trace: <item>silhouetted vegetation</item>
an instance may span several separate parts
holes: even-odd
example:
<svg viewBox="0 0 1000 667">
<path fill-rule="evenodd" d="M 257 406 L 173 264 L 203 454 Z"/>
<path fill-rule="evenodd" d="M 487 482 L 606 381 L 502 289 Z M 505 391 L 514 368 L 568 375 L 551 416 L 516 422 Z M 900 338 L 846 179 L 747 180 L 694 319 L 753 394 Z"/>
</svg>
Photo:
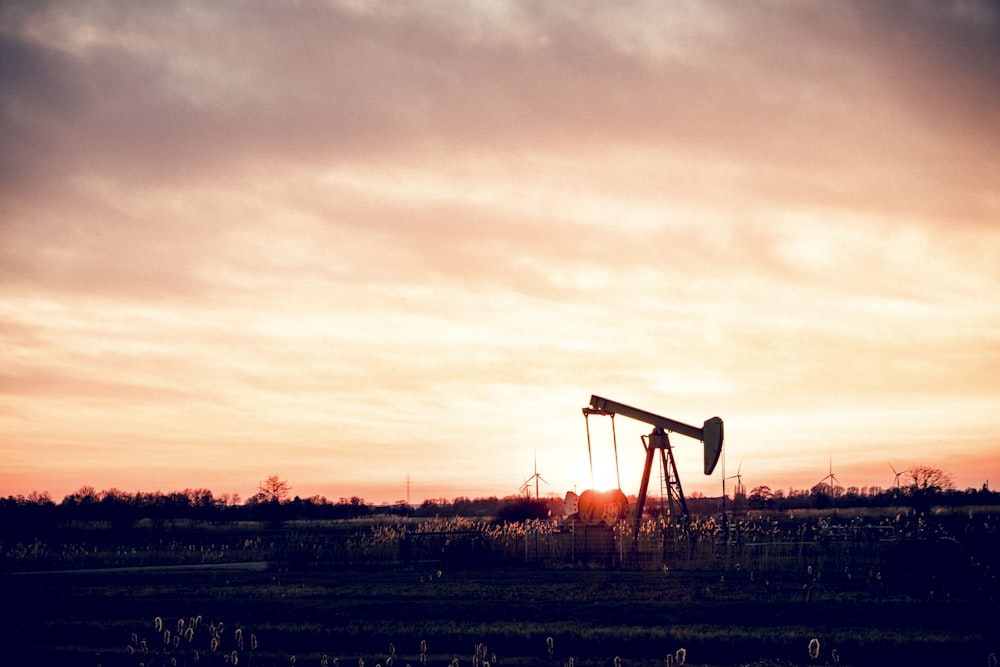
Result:
<svg viewBox="0 0 1000 667">
<path fill-rule="evenodd" d="M 226 619 L 230 644 L 238 627 L 261 636 L 260 648 L 241 647 L 239 664 L 287 665 L 296 653 L 300 664 L 321 664 L 321 655 L 340 656 L 343 664 L 376 664 L 392 641 L 413 665 L 422 639 L 429 641 L 429 664 L 442 666 L 480 642 L 487 642 L 507 665 L 565 664 L 571 654 L 580 667 L 612 664 L 611 656 L 621 655 L 631 667 L 663 665 L 663 652 L 686 648 L 693 664 L 733 665 L 768 657 L 762 664 L 805 664 L 804 647 L 815 636 L 845 657 L 843 664 L 974 664 L 997 647 L 994 617 L 982 611 L 994 607 L 999 594 L 995 573 L 1000 565 L 1000 513 L 980 508 L 926 515 L 800 510 L 697 519 L 668 534 L 659 520 L 646 521 L 641 540 L 669 539 L 659 567 L 598 567 L 552 548 L 573 539 L 584 550 L 584 538 L 560 531 L 551 519 L 501 523 L 486 519 L 397 517 L 389 513 L 336 521 L 300 520 L 277 529 L 264 520 L 215 524 L 183 521 L 144 521 L 116 530 L 103 521 L 66 521 L 48 537 L 3 542 L 4 584 L 15 600 L 37 597 L 47 603 L 19 609 L 5 626 L 13 637 L 3 644 L 12 664 L 166 664 L 200 650 L 203 664 L 219 664 L 221 656 L 203 646 L 209 638 L 197 633 Z M 176 629 L 179 617 L 205 619 L 191 643 L 167 643 L 152 624 L 161 614 Z M 546 649 L 548 636 L 554 637 L 554 656 Z M 597 534 L 585 538 L 600 549 Z"/>
<path fill-rule="evenodd" d="M 170 492 L 126 492 L 115 488 L 99 491 L 88 485 L 56 502 L 45 492 L 0 498 L 0 522 L 7 533 L 36 530 L 75 521 L 101 521 L 120 527 L 146 522 L 153 525 L 169 521 L 184 520 L 215 524 L 257 520 L 277 526 L 289 521 L 341 520 L 386 517 L 434 518 L 463 517 L 513 523 L 562 515 L 562 498 L 533 499 L 522 496 L 444 499 L 428 499 L 417 505 L 375 505 L 358 496 L 342 497 L 334 501 L 321 496 L 288 498 L 288 483 L 274 477 L 261 487 L 261 492 L 243 502 L 234 494 L 214 495 L 210 490 L 201 488 Z M 832 488 L 822 483 L 809 490 L 773 490 L 766 486 L 756 486 L 748 495 L 738 494 L 726 502 L 726 512 L 735 515 L 753 511 L 831 510 L 855 508 L 909 508 L 924 514 L 932 507 L 989 506 L 1000 505 L 1000 493 L 984 488 L 960 491 L 952 488 L 947 474 L 933 468 L 916 467 L 908 471 L 910 483 L 895 489 L 867 488 Z M 689 497 L 688 506 L 694 516 L 714 516 L 721 512 L 721 498 Z M 658 503 L 647 503 L 647 515 L 655 517 L 661 513 Z"/>
<path fill-rule="evenodd" d="M 77 521 L 105 521 L 117 526 L 129 525 L 139 521 L 156 522 L 183 520 L 212 523 L 262 521 L 274 524 L 296 520 L 335 520 L 385 516 L 424 518 L 442 517 L 499 518 L 516 521 L 547 516 L 562 511 L 562 499 L 527 499 L 523 496 L 443 499 L 429 499 L 415 506 L 398 503 L 391 505 L 374 505 L 357 496 L 343 497 L 333 501 L 321 496 L 287 498 L 287 488 L 269 484 L 258 493 L 240 504 L 238 496 L 227 494 L 217 497 L 208 489 L 188 489 L 172 492 L 126 492 L 116 489 L 98 491 L 87 485 L 56 503 L 46 494 L 33 493 L 27 496 L 10 496 L 0 499 L 0 520 L 9 528 L 20 526 L 36 527 L 43 523 Z"/>
<path fill-rule="evenodd" d="M 546 519 L 551 513 L 551 506 L 545 500 L 523 497 L 518 499 L 510 500 L 499 507 L 496 516 L 496 520 L 501 523 L 521 523 L 533 520 Z"/>
<path fill-rule="evenodd" d="M 690 497 L 691 521 L 674 523 L 658 517 L 645 521 L 630 556 L 631 528 L 584 527 L 558 521 L 563 500 L 522 497 L 434 499 L 418 504 L 373 505 L 356 496 L 332 500 L 256 494 L 245 502 L 199 489 L 167 493 L 130 493 L 84 487 L 57 503 L 45 494 L 0 499 L 0 575 L 16 599 L 43 597 L 48 604 L 31 606 L 11 619 L 8 655 L 23 664 L 165 664 L 210 640 L 206 633 L 222 617 L 263 634 L 260 649 L 242 648 L 240 664 L 287 664 L 296 652 L 305 664 L 321 664 L 322 654 L 350 656 L 349 665 L 395 642 L 412 662 L 423 638 L 431 644 L 429 664 L 443 664 L 483 640 L 505 653 L 504 665 L 534 665 L 576 654 L 580 667 L 612 664 L 610 656 L 624 655 L 629 665 L 663 665 L 662 652 L 685 648 L 699 664 L 742 664 L 761 656 L 802 665 L 806 643 L 816 636 L 845 655 L 844 665 L 978 659 L 996 649 L 995 624 L 981 610 L 996 606 L 1000 560 L 1000 497 L 986 489 L 957 491 L 929 482 L 916 499 L 909 489 L 776 491 L 760 486 L 733 499 L 721 515 L 719 498 Z M 206 615 L 191 644 L 169 644 L 148 631 L 152 618 Z M 545 637 L 554 636 L 555 656 L 547 652 Z M 931 512 L 907 507 L 931 500 Z"/>
</svg>

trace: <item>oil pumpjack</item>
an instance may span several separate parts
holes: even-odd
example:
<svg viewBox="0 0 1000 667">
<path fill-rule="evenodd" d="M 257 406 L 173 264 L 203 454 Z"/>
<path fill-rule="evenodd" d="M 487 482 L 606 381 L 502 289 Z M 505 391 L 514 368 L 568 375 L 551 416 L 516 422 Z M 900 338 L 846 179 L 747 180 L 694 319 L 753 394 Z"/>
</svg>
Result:
<svg viewBox="0 0 1000 667">
<path fill-rule="evenodd" d="M 712 474 L 721 456 L 724 434 L 723 420 L 717 416 L 707 419 L 700 428 L 604 398 L 592 394 L 589 406 L 582 408 L 585 419 L 592 415 L 610 416 L 612 420 L 616 414 L 652 425 L 652 432 L 641 437 L 646 455 L 635 507 L 631 516 L 633 540 L 638 537 L 654 459 L 659 452 L 671 514 L 676 502 L 686 519 L 688 512 L 668 434 L 673 431 L 700 441 L 704 444 L 704 475 Z M 604 524 L 611 527 L 630 513 L 625 496 L 620 489 L 607 492 L 587 490 L 579 496 L 571 492 L 566 496 L 566 513 L 589 525 Z M 588 452 L 590 448 L 589 423 L 588 418 Z M 617 462 L 617 443 L 615 442 L 616 466 Z"/>
</svg>

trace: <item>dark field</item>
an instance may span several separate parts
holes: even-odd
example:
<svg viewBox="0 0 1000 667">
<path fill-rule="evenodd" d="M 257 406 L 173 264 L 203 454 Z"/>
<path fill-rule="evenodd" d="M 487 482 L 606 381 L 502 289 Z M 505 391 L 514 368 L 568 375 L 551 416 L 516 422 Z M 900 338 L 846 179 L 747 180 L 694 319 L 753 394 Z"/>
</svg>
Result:
<svg viewBox="0 0 1000 667">
<path fill-rule="evenodd" d="M 559 536 L 541 534 L 542 548 L 529 530 L 502 534 L 460 523 L 429 533 L 430 550 L 418 540 L 402 550 L 394 528 L 348 524 L 283 527 L 241 526 L 127 530 L 87 526 L 68 527 L 23 549 L 15 559 L 8 540 L 0 664 L 89 665 L 231 665 L 234 650 L 239 665 L 291 665 L 343 665 L 420 665 L 423 640 L 427 665 L 568 665 L 613 665 L 617 655 L 624 667 L 664 665 L 682 649 L 688 665 L 810 665 L 987 664 L 989 654 L 1000 652 L 1000 629 L 995 572 L 996 514 L 970 513 L 950 516 L 950 523 L 888 540 L 856 539 L 838 531 L 799 542 L 759 542 L 704 536 L 671 546 L 662 564 L 605 567 L 580 558 L 579 544 L 572 561 L 552 545 Z M 811 658 L 807 649 L 812 638 L 819 639 L 819 656 Z"/>
</svg>

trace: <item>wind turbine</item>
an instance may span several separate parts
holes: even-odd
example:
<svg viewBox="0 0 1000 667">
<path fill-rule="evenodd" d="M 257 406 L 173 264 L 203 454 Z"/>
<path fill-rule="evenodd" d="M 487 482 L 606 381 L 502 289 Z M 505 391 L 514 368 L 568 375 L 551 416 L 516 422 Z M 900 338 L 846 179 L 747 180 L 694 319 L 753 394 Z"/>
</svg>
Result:
<svg viewBox="0 0 1000 667">
<path fill-rule="evenodd" d="M 889 466 L 895 475 L 893 483 L 893 488 L 894 492 L 898 492 L 900 485 L 900 477 L 907 471 L 897 471 L 891 463 L 887 461 Z"/>
<path fill-rule="evenodd" d="M 724 448 L 721 454 L 721 462 L 722 502 L 722 511 L 724 515 L 726 511 L 726 506 L 728 499 L 726 491 L 726 480 L 736 478 L 737 484 L 734 494 L 734 503 L 739 495 L 743 492 L 741 480 L 741 470 L 743 458 L 741 458 L 737 473 L 727 477 L 725 473 L 726 453 Z"/>
<path fill-rule="evenodd" d="M 537 472 L 537 454 L 536 452 L 534 463 L 534 474 L 525 481 L 520 488 L 521 491 L 528 491 L 530 481 L 534 478 L 536 490 L 536 499 L 540 498 L 539 489 L 539 480 L 548 484 L 548 482 Z M 530 491 L 528 495 L 530 496 Z"/>
<path fill-rule="evenodd" d="M 742 463 L 743 459 L 741 458 L 737 473 L 728 477 L 723 479 L 737 479 L 736 488 L 734 492 L 734 501 L 738 495 L 745 495 L 745 491 L 742 485 L 741 477 L 741 473 Z"/>
<path fill-rule="evenodd" d="M 830 479 L 830 486 L 832 494 L 835 498 L 837 494 L 836 490 L 836 486 L 844 487 L 835 476 L 832 470 L 832 456 L 830 462 L 829 474 L 818 482 L 817 484 L 821 484 Z"/>
</svg>

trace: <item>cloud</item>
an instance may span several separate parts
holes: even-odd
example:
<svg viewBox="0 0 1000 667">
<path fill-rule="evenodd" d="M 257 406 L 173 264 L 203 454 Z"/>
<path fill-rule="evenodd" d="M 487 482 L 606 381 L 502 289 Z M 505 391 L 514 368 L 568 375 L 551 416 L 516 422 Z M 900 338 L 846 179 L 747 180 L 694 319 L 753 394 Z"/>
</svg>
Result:
<svg viewBox="0 0 1000 667">
<path fill-rule="evenodd" d="M 744 447 L 769 449 L 768 420 L 794 424 L 799 440 L 813 418 L 831 431 L 851 416 L 871 425 L 867 406 L 884 405 L 893 421 L 940 403 L 950 408 L 940 421 L 993 427 L 978 407 L 995 393 L 1000 242 L 994 165 L 1000 152 L 998 12 L 990 3 L 793 4 L 659 3 L 604 4 L 332 3 L 297 6 L 268 3 L 6 3 L 0 13 L 0 340 L 12 356 L 2 381 L 7 450 L 68 442 L 77 428 L 99 459 L 101 443 L 152 442 L 148 460 L 169 461 L 171 448 L 245 447 L 239 471 L 274 464 L 273 443 L 293 443 L 317 458 L 295 470 L 304 476 L 331 463 L 320 450 L 349 468 L 374 447 L 390 460 L 386 475 L 421 470 L 444 486 L 542 442 L 569 452 L 580 404 L 592 391 L 696 421 L 713 412 L 731 416 Z M 232 480 L 234 457 L 217 454 L 205 465 Z M 121 469 L 143 468 L 139 454 Z"/>
<path fill-rule="evenodd" d="M 729 11 L 714 5 L 665 11 L 636 5 L 613 13 L 580 5 L 568 9 L 516 4 L 508 16 L 484 16 L 463 3 L 437 11 L 419 4 L 360 13 L 329 5 L 290 10 L 273 6 L 164 4 L 140 10 L 124 2 L 95 6 L 73 3 L 12 19 L 16 71 L 32 73 L 10 83 L 25 94 L 28 110 L 59 111 L 56 122 L 87 158 L 161 177 L 196 177 L 205 167 L 221 168 L 220 161 L 266 159 L 339 163 L 442 151 L 579 151 L 611 144 L 653 145 L 712 155 L 737 152 L 767 163 L 808 149 L 812 161 L 841 167 L 860 142 L 891 141 L 882 148 L 902 152 L 909 148 L 878 128 L 929 105 L 935 121 L 949 120 L 948 108 L 978 107 L 995 100 L 995 68 L 983 67 L 995 53 L 995 15 L 974 23 L 900 4 L 889 17 L 876 10 L 805 3 L 793 10 L 775 5 Z M 927 78 L 948 89 L 942 97 L 927 89 Z M 943 97 L 948 105 L 943 114 L 934 104 Z"/>
</svg>

